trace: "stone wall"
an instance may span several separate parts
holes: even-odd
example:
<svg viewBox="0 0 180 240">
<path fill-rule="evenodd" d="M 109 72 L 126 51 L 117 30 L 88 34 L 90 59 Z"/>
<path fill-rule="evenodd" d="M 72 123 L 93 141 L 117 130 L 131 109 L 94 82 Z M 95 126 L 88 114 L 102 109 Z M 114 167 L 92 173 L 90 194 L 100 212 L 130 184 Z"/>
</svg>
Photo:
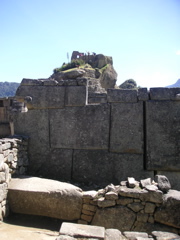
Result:
<svg viewBox="0 0 180 240">
<path fill-rule="evenodd" d="M 27 156 L 28 143 L 27 138 L 23 137 L 20 137 L 16 136 L 16 137 L 0 139 L 0 221 L 5 217 L 8 215 L 8 205 L 7 196 L 8 188 L 8 184 L 11 178 L 11 176 L 17 175 L 21 175 L 26 174 L 27 170 L 28 162 L 28 154 Z"/>
<path fill-rule="evenodd" d="M 87 104 L 88 94 L 87 82 L 81 78 L 70 80 L 55 81 L 47 79 L 36 80 L 24 79 L 17 91 L 16 98 L 26 102 L 29 111 L 25 113 L 14 113 L 14 126 L 16 134 L 24 134 L 30 137 L 29 146 L 29 174 L 35 176 L 40 176 L 58 180 L 82 183 L 86 185 L 96 184 L 100 186 L 104 186 L 110 183 L 117 184 L 122 180 L 133 175 L 137 180 L 149 177 L 153 178 L 154 174 L 158 174 L 167 175 L 174 189 L 180 189 L 179 180 L 180 182 L 180 144 L 179 140 L 180 132 L 179 124 L 180 120 L 180 102 L 178 96 L 180 92 L 180 88 L 169 89 L 165 88 L 152 88 L 148 93 L 147 89 L 131 90 L 108 89 L 107 93 L 91 95 L 91 100 Z"/>
</svg>

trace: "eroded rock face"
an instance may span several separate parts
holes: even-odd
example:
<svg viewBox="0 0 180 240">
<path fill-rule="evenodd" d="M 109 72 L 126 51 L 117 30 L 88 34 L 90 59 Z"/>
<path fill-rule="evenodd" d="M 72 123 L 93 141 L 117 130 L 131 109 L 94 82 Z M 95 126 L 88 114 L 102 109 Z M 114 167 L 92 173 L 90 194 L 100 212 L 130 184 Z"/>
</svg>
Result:
<svg viewBox="0 0 180 240">
<path fill-rule="evenodd" d="M 82 205 L 82 190 L 79 188 L 67 183 L 46 179 L 39 178 L 35 177 L 26 177 L 22 178 L 15 178 L 11 180 L 9 187 L 8 197 L 10 208 L 12 212 L 19 213 L 46 216 L 66 220 L 75 220 L 80 218 L 81 211 Z"/>
</svg>

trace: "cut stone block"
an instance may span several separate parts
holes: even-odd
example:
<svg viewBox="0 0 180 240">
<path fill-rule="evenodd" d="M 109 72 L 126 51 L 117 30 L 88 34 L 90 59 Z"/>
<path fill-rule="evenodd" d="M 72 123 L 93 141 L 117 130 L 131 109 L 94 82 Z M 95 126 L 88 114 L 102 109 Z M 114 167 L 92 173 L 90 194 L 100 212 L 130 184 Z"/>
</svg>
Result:
<svg viewBox="0 0 180 240">
<path fill-rule="evenodd" d="M 149 100 L 149 93 L 147 89 L 148 88 L 139 88 L 138 91 L 138 100 L 141 101 L 145 101 Z"/>
<path fill-rule="evenodd" d="M 87 103 L 87 94 L 88 96 L 87 90 L 87 86 L 67 86 L 65 92 L 65 106 L 85 106 Z"/>
<path fill-rule="evenodd" d="M 180 192 L 175 190 L 169 190 L 169 192 L 168 193 L 164 195 L 164 199 L 162 206 L 161 206 L 155 210 L 154 218 L 156 222 L 160 222 L 160 223 L 174 227 L 180 229 Z"/>
<path fill-rule="evenodd" d="M 180 93 L 180 88 L 150 88 L 150 99 L 153 100 L 177 100 L 176 97 L 176 95 Z"/>
<path fill-rule="evenodd" d="M 13 115 L 14 123 L 15 134 L 29 136 L 29 168 L 28 166 L 29 173 L 33 175 L 38 171 L 38 175 L 39 173 L 40 175 L 39 169 L 42 173 L 45 170 L 49 170 L 48 169 L 46 165 L 45 169 L 40 170 L 49 158 L 49 127 L 48 114 L 48 110 L 31 110 L 25 113 L 16 113 Z"/>
<path fill-rule="evenodd" d="M 60 233 L 61 235 L 65 235 L 78 238 L 95 238 L 99 240 L 104 240 L 105 235 L 105 231 L 104 227 L 100 227 L 87 225 L 79 224 L 69 223 L 63 222 L 60 229 Z"/>
<path fill-rule="evenodd" d="M 136 214 L 131 210 L 123 206 L 124 207 L 119 206 L 121 207 L 111 208 L 105 208 L 97 209 L 97 210 L 91 224 L 94 225 L 98 226 L 102 226 L 106 228 L 113 228 L 117 229 L 121 231 L 125 231 L 130 230 L 136 218 Z"/>
<path fill-rule="evenodd" d="M 143 142 L 144 138 L 143 127 L 143 105 L 142 101 L 137 103 L 117 103 L 111 104 L 111 121 L 110 142 L 110 151 L 114 152 L 129 153 L 143 153 Z"/>
<path fill-rule="evenodd" d="M 135 90 L 130 90 L 114 89 L 107 89 L 107 99 L 109 103 L 122 102 L 137 102 L 137 91 Z"/>
<path fill-rule="evenodd" d="M 80 217 L 82 206 L 82 190 L 79 188 L 67 183 L 60 182 L 53 180 L 32 177 L 28 177 L 30 176 L 22 178 L 16 178 L 12 179 L 9 185 L 8 198 L 10 208 L 12 212 L 19 213 L 46 216 L 66 220 L 78 220 Z"/>
<path fill-rule="evenodd" d="M 103 187 L 111 182 L 114 184 L 119 184 L 119 182 L 131 176 L 135 177 L 136 180 L 140 180 L 142 178 L 146 178 L 148 177 L 153 178 L 153 171 L 145 171 L 143 168 L 143 155 L 133 154 L 122 154 L 110 153 L 105 150 L 93 150 L 95 151 L 87 150 L 74 150 L 73 159 L 73 180 L 78 182 L 82 182 L 87 184 L 92 183 L 97 184 Z"/>
<path fill-rule="evenodd" d="M 68 107 L 64 109 L 50 110 L 50 132 L 51 146 L 55 148 L 82 149 L 108 149 L 109 135 L 109 114 L 110 110 L 108 105 L 107 104 L 103 105 L 93 106 L 91 105 L 83 107 Z"/>
<path fill-rule="evenodd" d="M 166 170 L 176 171 L 180 170 L 180 143 L 179 139 L 180 135 L 180 101 L 147 101 L 146 104 L 146 124 L 147 146 L 147 156 L 146 154 L 147 162 L 146 166 L 148 170 L 163 170 L 168 171 Z"/>
<path fill-rule="evenodd" d="M 72 166 L 72 160 L 73 150 L 71 149 L 52 149 L 49 157 L 46 161 L 46 166 L 48 170 L 49 171 L 44 171 L 43 176 L 44 177 L 61 181 L 69 181 L 71 180 Z"/>
<path fill-rule="evenodd" d="M 24 101 L 24 98 L 28 96 L 31 97 L 31 101 L 26 102 L 28 109 L 37 109 L 56 108 L 63 108 L 64 106 L 65 91 L 65 87 L 57 86 L 51 86 L 27 85 L 29 86 L 19 85 L 21 86 L 17 89 L 16 96 L 17 100 L 20 99 L 18 100 Z"/>
</svg>

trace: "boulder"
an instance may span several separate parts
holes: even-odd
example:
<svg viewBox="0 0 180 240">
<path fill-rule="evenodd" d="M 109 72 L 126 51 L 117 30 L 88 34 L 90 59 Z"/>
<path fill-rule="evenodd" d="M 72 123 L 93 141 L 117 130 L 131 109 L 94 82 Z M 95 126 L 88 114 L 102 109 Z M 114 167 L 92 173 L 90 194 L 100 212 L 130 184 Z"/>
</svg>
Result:
<svg viewBox="0 0 180 240">
<path fill-rule="evenodd" d="M 82 207 L 82 190 L 79 188 L 70 184 L 53 180 L 34 177 L 24 177 L 20 178 L 16 178 L 12 179 L 9 185 L 9 190 L 8 195 L 9 205 L 12 212 L 19 213 L 46 216 L 66 220 L 75 220 L 80 218 L 81 211 Z"/>
<path fill-rule="evenodd" d="M 117 74 L 115 70 L 111 64 L 108 64 L 106 68 L 102 71 L 102 73 L 100 77 L 100 82 L 103 89 L 104 87 L 107 91 L 108 88 L 115 88 L 116 83 L 117 79 Z"/>
<path fill-rule="evenodd" d="M 162 206 L 160 207 L 156 210 L 154 215 L 155 221 L 166 225 L 172 226 L 176 228 L 180 228 L 180 192 L 175 190 L 169 190 L 169 192 L 168 193 L 164 195 L 164 200 Z"/>
<path fill-rule="evenodd" d="M 158 184 L 158 187 L 161 191 L 166 192 L 168 192 L 169 189 L 171 189 L 171 185 L 167 177 L 163 175 L 157 175 L 155 176 L 155 180 Z"/>
</svg>

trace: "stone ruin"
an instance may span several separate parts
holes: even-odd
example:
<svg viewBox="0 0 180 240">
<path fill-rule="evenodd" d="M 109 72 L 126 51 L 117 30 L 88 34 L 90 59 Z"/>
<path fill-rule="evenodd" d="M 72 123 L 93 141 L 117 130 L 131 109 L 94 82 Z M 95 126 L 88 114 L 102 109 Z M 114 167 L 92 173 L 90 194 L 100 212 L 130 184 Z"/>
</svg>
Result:
<svg viewBox="0 0 180 240">
<path fill-rule="evenodd" d="M 7 216 L 10 206 L 11 211 L 29 214 L 36 214 L 54 217 L 69 221 L 76 221 L 79 225 L 74 228 L 74 233 L 67 233 L 62 225 L 59 239 L 74 239 L 78 236 L 88 239 L 88 235 L 76 234 L 78 227 L 83 229 L 82 224 L 88 225 L 86 231 L 94 225 L 104 227 L 98 230 L 102 233 L 103 237 L 92 235 L 89 239 L 116 239 L 113 234 L 117 234 L 117 239 L 132 239 L 129 231 L 133 231 L 134 239 L 179 239 L 177 235 L 180 227 L 180 191 L 180 144 L 179 140 L 180 104 L 179 98 L 180 88 L 152 88 L 148 91 L 145 87 L 138 90 L 122 90 L 114 88 L 104 89 L 101 83 L 101 78 L 96 75 L 99 70 L 90 67 L 54 74 L 46 79 L 23 79 L 16 93 L 15 99 L 23 102 L 10 109 L 14 109 L 8 118 L 11 125 L 9 134 L 14 135 L 9 138 L 0 139 L 0 220 Z M 146 232 L 146 235 L 136 235 L 134 232 Z M 44 186 L 48 186 L 44 191 L 39 191 Z M 165 232 L 172 232 L 166 235 L 170 238 L 164 237 Z M 51 179 L 55 180 L 46 180 L 41 177 Z M 111 231 L 112 227 L 118 229 Z M 99 55 L 93 55 L 94 59 Z M 84 190 L 88 188 L 93 191 Z M 71 183 L 62 183 L 62 181 Z M 28 206 L 34 207 L 29 209 Z"/>
</svg>

